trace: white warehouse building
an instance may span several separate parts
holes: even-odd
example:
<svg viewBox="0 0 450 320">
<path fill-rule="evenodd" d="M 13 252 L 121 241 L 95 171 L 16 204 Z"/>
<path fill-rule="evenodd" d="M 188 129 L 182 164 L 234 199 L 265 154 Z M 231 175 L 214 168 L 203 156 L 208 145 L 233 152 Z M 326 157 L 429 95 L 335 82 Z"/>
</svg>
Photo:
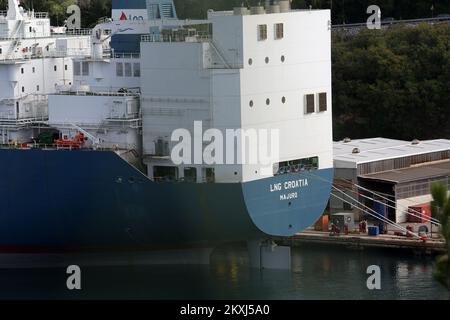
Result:
<svg viewBox="0 0 450 320">
<path fill-rule="evenodd" d="M 376 138 L 356 140 L 347 139 L 334 143 L 334 153 L 335 183 L 350 196 L 364 203 L 374 209 L 374 203 L 363 196 L 355 194 L 356 190 L 364 195 L 364 190 L 356 188 L 354 184 L 361 186 L 393 201 L 387 204 L 397 209 L 385 206 L 385 214 L 389 219 L 398 223 L 408 222 L 408 208 L 429 204 L 432 200 L 430 189 L 431 184 L 438 181 L 447 184 L 450 188 L 450 140 L 441 139 L 437 140 L 421 141 L 415 140 L 411 142 L 382 138 Z M 330 203 L 331 213 L 344 212 L 353 212 L 357 215 L 362 214 L 359 210 L 344 202 L 331 196 Z M 373 197 L 373 194 L 366 193 L 366 197 Z M 381 202 L 387 202 L 380 198 Z M 341 199 L 344 194 L 340 194 Z"/>
</svg>

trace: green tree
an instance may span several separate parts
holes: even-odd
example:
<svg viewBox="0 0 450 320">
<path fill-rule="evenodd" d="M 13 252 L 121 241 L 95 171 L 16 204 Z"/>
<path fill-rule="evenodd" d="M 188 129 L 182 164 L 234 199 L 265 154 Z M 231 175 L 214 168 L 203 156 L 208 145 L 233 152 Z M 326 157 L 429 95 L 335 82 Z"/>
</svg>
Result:
<svg viewBox="0 0 450 320">
<path fill-rule="evenodd" d="M 441 226 L 442 234 L 446 242 L 447 250 L 447 254 L 438 257 L 436 263 L 436 278 L 450 290 L 450 259 L 449 261 L 450 253 L 450 198 L 448 195 L 448 189 L 446 184 L 440 183 L 436 183 L 431 186 L 433 200 L 431 204 L 432 214 L 440 220 Z"/>
<path fill-rule="evenodd" d="M 359 138 L 381 136 L 410 140 L 415 138 L 428 139 L 450 137 L 450 125 L 447 120 L 450 116 L 448 105 L 450 98 L 450 26 L 422 24 L 416 27 L 401 26 L 384 30 L 363 30 L 354 37 L 344 33 L 334 34 L 332 44 L 334 125 L 335 139 L 341 139 L 347 136 Z M 440 127 L 439 132 L 432 128 Z"/>
</svg>

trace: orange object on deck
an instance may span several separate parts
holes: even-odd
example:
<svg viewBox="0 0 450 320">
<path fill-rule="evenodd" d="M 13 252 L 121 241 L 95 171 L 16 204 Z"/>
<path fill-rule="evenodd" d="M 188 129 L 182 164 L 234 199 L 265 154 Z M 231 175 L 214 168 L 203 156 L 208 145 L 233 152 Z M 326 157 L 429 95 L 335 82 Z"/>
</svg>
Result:
<svg viewBox="0 0 450 320">
<path fill-rule="evenodd" d="M 429 222 L 430 219 L 432 214 L 431 213 L 431 204 L 429 203 L 419 205 L 411 206 L 407 209 L 410 214 L 408 216 L 408 222 L 417 223 L 424 223 Z"/>
<path fill-rule="evenodd" d="M 74 139 L 59 139 L 55 141 L 55 144 L 59 147 L 67 148 L 71 148 L 78 149 L 82 147 L 85 141 L 85 139 L 84 134 L 80 133 L 76 135 L 75 135 Z"/>
<path fill-rule="evenodd" d="M 329 217 L 328 215 L 324 215 L 319 218 L 319 220 L 315 223 L 314 227 L 315 231 L 319 231 L 328 232 L 329 230 Z"/>
</svg>

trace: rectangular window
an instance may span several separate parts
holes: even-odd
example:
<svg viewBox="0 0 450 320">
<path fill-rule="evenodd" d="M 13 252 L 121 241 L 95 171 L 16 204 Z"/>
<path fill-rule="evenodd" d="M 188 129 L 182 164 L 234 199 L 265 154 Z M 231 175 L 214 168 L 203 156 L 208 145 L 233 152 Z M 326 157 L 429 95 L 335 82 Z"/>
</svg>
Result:
<svg viewBox="0 0 450 320">
<path fill-rule="evenodd" d="M 323 112 L 327 111 L 327 93 L 320 93 L 318 94 L 319 106 L 319 112 Z"/>
<path fill-rule="evenodd" d="M 141 76 L 140 63 L 134 63 L 133 65 L 134 77 L 139 77 Z"/>
<path fill-rule="evenodd" d="M 123 63 L 116 63 L 116 76 L 121 77 L 123 77 Z"/>
<path fill-rule="evenodd" d="M 40 89 L 39 85 L 37 85 L 36 90 L 37 91 L 41 90 Z"/>
<path fill-rule="evenodd" d="M 267 40 L 267 25 L 258 25 L 258 40 L 261 41 Z"/>
<path fill-rule="evenodd" d="M 310 114 L 315 112 L 315 103 L 314 94 L 309 94 L 305 95 L 305 101 L 306 105 L 305 112 L 306 114 Z"/>
<path fill-rule="evenodd" d="M 35 67 L 32 67 L 32 73 L 35 73 Z"/>
<path fill-rule="evenodd" d="M 21 74 L 24 74 L 24 68 L 21 68 Z"/>
<path fill-rule="evenodd" d="M 89 63 L 87 62 L 82 62 L 82 75 L 85 76 L 89 76 Z"/>
<path fill-rule="evenodd" d="M 81 74 L 81 63 L 79 62 L 74 62 L 73 64 L 73 68 L 74 76 L 80 76 Z"/>
<path fill-rule="evenodd" d="M 127 77 L 131 77 L 132 75 L 132 68 L 131 63 L 124 63 L 125 76 Z"/>
<path fill-rule="evenodd" d="M 65 71 L 69 70 L 68 69 L 68 67 L 69 66 L 65 65 Z"/>
<path fill-rule="evenodd" d="M 285 38 L 284 37 L 284 24 L 282 23 L 279 23 L 275 24 L 275 38 L 276 40 Z"/>
</svg>

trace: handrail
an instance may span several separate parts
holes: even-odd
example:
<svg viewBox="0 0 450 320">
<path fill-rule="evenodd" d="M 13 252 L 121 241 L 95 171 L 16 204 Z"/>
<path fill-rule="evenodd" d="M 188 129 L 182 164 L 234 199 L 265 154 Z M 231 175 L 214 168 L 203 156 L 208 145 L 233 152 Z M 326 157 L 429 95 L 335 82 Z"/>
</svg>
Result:
<svg viewBox="0 0 450 320">
<path fill-rule="evenodd" d="M 394 25 L 399 24 L 410 24 L 428 22 L 450 22 L 450 17 L 438 17 L 434 18 L 430 18 L 414 19 L 399 20 L 385 21 L 381 21 L 381 25 L 384 26 Z M 340 29 L 351 28 L 366 27 L 368 23 L 352 23 L 350 24 L 346 24 L 332 25 L 332 29 Z"/>
</svg>

